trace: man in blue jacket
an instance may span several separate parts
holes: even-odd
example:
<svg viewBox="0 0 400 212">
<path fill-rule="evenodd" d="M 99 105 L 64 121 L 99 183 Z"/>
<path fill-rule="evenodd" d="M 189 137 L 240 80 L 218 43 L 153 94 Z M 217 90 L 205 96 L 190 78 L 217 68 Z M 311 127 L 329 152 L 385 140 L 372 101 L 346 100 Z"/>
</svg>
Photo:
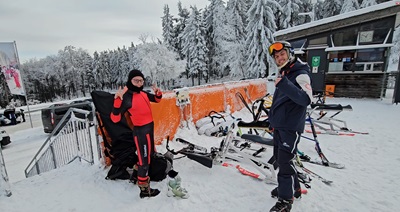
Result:
<svg viewBox="0 0 400 212">
<path fill-rule="evenodd" d="M 280 41 L 272 44 L 269 48 L 269 53 L 274 59 L 279 69 L 279 74 L 275 82 L 276 88 L 273 97 L 273 101 L 270 110 L 269 116 L 270 126 L 274 129 L 273 134 L 274 142 L 274 155 L 278 164 L 279 169 L 278 176 L 278 187 L 271 192 L 271 196 L 277 196 L 279 201 L 272 207 L 270 211 L 291 211 L 294 195 L 297 199 L 301 194 L 301 190 L 296 171 L 293 161 L 296 157 L 297 147 L 301 134 L 304 130 L 307 106 L 312 102 L 312 90 L 309 77 L 310 69 L 308 65 L 296 57 L 291 44 L 285 41 Z"/>
</svg>

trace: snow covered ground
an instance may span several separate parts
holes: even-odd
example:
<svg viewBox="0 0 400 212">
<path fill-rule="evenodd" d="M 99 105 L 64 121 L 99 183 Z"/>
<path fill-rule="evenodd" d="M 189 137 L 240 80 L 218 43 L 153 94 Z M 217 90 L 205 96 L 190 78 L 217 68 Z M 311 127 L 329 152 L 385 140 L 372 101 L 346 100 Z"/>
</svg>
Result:
<svg viewBox="0 0 400 212">
<path fill-rule="evenodd" d="M 167 188 L 166 182 L 152 183 L 152 187 L 160 189 L 162 193 L 154 198 L 140 199 L 138 187 L 125 181 L 108 181 L 104 179 L 108 170 L 99 163 L 91 165 L 76 162 L 59 169 L 26 179 L 23 172 L 46 138 L 40 120 L 40 112 L 32 113 L 33 128 L 30 127 L 29 118 L 26 123 L 5 127 L 12 139 L 12 143 L 3 149 L 5 161 L 11 184 L 12 197 L 0 197 L 0 212 L 42 212 L 46 211 L 69 212 L 108 211 L 214 211 L 268 211 L 277 201 L 269 196 L 274 186 L 240 174 L 236 169 L 216 165 L 210 169 L 186 158 L 174 160 L 174 167 L 182 177 L 183 185 L 190 193 L 190 199 L 177 199 L 166 195 Z M 378 100 L 364 99 L 330 98 L 326 102 L 353 106 L 353 111 L 344 111 L 336 117 L 347 122 L 349 128 L 359 131 L 367 131 L 370 135 L 343 136 L 320 134 L 318 137 L 322 150 L 330 161 L 345 164 L 345 169 L 337 169 L 305 163 L 305 166 L 322 176 L 333 181 L 331 186 L 326 185 L 316 178 L 312 179 L 308 193 L 299 201 L 295 201 L 292 211 L 397 211 L 400 205 L 400 183 L 398 179 L 400 172 L 397 164 L 400 160 L 398 137 L 400 121 L 400 106 L 391 104 L 391 99 Z M 218 146 L 222 138 L 199 136 L 192 124 L 190 129 L 179 129 L 177 136 L 206 147 Z M 313 158 L 318 159 L 313 141 L 302 139 L 299 148 Z M 246 120 L 251 120 L 250 113 L 245 109 L 233 114 Z M 172 148 L 178 149 L 184 145 L 174 142 L 170 144 Z M 165 152 L 165 142 L 157 148 L 161 152 Z M 264 153 L 265 161 L 270 157 L 271 149 Z M 305 136 L 312 136 L 306 132 Z"/>
</svg>

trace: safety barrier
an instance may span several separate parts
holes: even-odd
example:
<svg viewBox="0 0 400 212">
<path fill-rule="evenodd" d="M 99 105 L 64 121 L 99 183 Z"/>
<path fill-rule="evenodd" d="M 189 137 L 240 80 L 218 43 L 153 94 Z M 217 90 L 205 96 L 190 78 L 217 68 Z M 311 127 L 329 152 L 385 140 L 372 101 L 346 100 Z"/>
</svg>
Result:
<svg viewBox="0 0 400 212">
<path fill-rule="evenodd" d="M 254 100 L 266 95 L 267 91 L 266 79 L 256 79 L 254 80 L 247 80 L 214 84 L 210 85 L 198 86 L 188 88 L 190 99 L 190 104 L 185 107 L 190 107 L 189 111 L 191 111 L 191 121 L 195 122 L 207 115 L 211 110 L 232 112 L 240 110 L 245 106 L 239 102 L 235 95 L 238 92 L 250 100 Z M 175 91 L 164 92 L 162 102 L 151 105 L 155 124 L 155 140 L 156 144 L 160 144 L 168 135 L 173 138 L 180 124 L 181 108 L 176 105 Z"/>
</svg>

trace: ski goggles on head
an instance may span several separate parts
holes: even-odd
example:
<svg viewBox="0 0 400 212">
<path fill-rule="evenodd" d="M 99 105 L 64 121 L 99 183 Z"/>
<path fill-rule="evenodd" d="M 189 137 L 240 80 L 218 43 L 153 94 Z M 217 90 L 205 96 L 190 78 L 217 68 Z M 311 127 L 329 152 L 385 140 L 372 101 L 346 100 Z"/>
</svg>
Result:
<svg viewBox="0 0 400 212">
<path fill-rule="evenodd" d="M 271 44 L 268 49 L 270 55 L 272 56 L 274 52 L 279 51 L 281 51 L 285 46 L 284 44 L 280 42 L 276 42 L 276 43 Z"/>
</svg>

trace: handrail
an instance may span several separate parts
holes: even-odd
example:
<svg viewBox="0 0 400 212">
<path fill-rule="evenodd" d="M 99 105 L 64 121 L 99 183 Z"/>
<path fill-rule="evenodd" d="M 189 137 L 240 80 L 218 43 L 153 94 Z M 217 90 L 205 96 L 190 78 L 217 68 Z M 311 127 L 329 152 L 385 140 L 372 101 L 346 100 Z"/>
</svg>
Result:
<svg viewBox="0 0 400 212">
<path fill-rule="evenodd" d="M 59 135 L 61 134 L 55 135 L 66 127 L 73 125 L 74 130 L 70 133 L 75 133 L 75 137 L 72 139 L 76 139 L 78 151 L 79 153 L 79 143 L 77 135 L 78 134 L 77 129 L 77 125 L 76 121 L 81 122 L 85 122 L 87 130 L 87 135 L 89 139 L 90 151 L 91 156 L 93 159 L 93 150 L 91 142 L 91 137 L 89 127 L 88 115 L 93 111 L 91 111 L 75 108 L 69 108 L 67 112 L 40 148 L 26 168 L 25 173 L 26 177 L 30 176 L 29 172 L 35 167 L 38 175 L 40 172 L 38 165 L 37 165 L 39 161 L 49 148 L 53 148 L 53 142 L 60 140 L 60 142 L 63 142 L 63 137 L 67 138 L 69 135 Z M 55 161 L 56 155 L 54 155 L 54 149 L 51 149 L 52 157 L 53 162 L 55 167 L 53 168 L 57 168 L 56 159 Z M 74 113 L 85 114 L 85 121 L 81 121 L 84 119 L 77 118 Z M 77 157 L 81 158 L 81 155 L 76 155 L 74 159 Z M 68 117 L 69 121 L 67 122 Z M 53 140 L 53 136 L 55 136 L 54 138 Z"/>
</svg>

